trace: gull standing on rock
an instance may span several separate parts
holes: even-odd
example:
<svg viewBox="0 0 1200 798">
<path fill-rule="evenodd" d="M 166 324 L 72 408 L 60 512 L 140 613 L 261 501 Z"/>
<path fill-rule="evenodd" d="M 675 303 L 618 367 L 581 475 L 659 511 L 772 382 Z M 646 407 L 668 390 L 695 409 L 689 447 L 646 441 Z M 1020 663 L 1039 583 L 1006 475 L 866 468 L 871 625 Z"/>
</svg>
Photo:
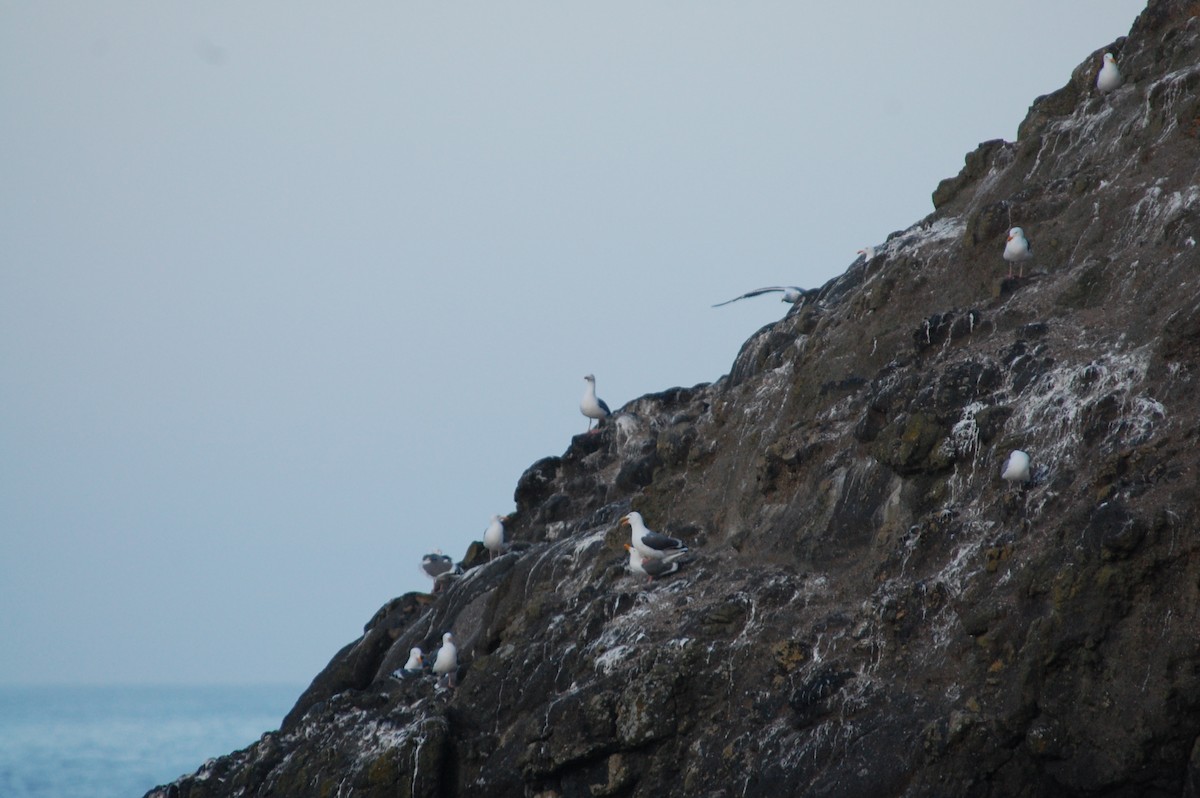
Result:
<svg viewBox="0 0 1200 798">
<path fill-rule="evenodd" d="M 794 286 L 772 286 L 756 289 L 734 298 L 714 305 L 711 307 L 720 307 L 742 299 L 755 297 L 766 293 L 777 292 L 783 292 L 781 300 L 791 304 L 795 304 L 802 300 L 804 296 L 804 289 Z"/>
<path fill-rule="evenodd" d="M 441 686 L 443 682 L 449 687 L 456 687 L 457 668 L 458 664 L 456 647 L 453 641 L 454 637 L 451 632 L 446 632 L 442 638 L 442 647 L 438 650 L 432 670 L 438 678 L 438 685 Z"/>
<path fill-rule="evenodd" d="M 595 379 L 594 375 L 590 374 L 583 378 L 587 384 L 585 391 L 580 403 L 580 412 L 589 419 L 588 426 L 588 432 L 592 431 L 592 420 L 597 421 L 597 431 L 599 427 L 599 421 L 611 416 L 611 412 L 607 404 L 596 396 Z"/>
<path fill-rule="evenodd" d="M 632 573 L 645 575 L 648 581 L 668 575 L 679 570 L 681 564 L 675 560 L 686 554 L 686 550 L 660 559 L 652 559 L 644 557 L 638 550 L 629 543 L 624 543 L 624 547 L 629 553 L 629 567 Z"/>
<path fill-rule="evenodd" d="M 1008 457 L 1001 475 L 1004 480 L 1011 482 L 1024 483 L 1030 481 L 1030 456 L 1022 450 L 1013 450 Z"/>
<path fill-rule="evenodd" d="M 1106 95 L 1121 86 L 1123 82 L 1123 77 L 1116 63 L 1114 56 L 1110 53 L 1104 53 L 1101 69 L 1097 72 L 1096 88 L 1102 95 Z"/>
<path fill-rule="evenodd" d="M 631 543 L 644 559 L 661 560 L 688 552 L 688 548 L 681 540 L 661 534 L 647 528 L 640 513 L 634 511 L 621 518 L 618 525 L 628 524 L 631 529 Z"/>
<path fill-rule="evenodd" d="M 484 546 L 489 550 L 489 561 L 498 554 L 502 554 L 507 550 L 508 545 L 505 539 L 505 530 L 503 522 L 508 520 L 508 516 L 493 515 L 483 537 Z"/>
<path fill-rule="evenodd" d="M 1013 227 L 1009 231 L 1005 248 L 1003 254 L 1004 259 L 1009 262 L 1009 270 L 1008 277 L 1012 278 L 1012 263 L 1021 263 L 1019 277 L 1023 277 L 1023 262 L 1033 257 L 1032 245 L 1025 235 L 1023 229 L 1019 227 Z"/>
</svg>

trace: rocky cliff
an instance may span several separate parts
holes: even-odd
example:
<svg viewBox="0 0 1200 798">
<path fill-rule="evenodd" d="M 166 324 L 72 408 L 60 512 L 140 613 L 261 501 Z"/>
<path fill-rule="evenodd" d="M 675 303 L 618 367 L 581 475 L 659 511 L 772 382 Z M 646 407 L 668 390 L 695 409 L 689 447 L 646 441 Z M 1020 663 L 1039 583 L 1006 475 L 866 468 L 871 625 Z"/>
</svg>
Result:
<svg viewBox="0 0 1200 798">
<path fill-rule="evenodd" d="M 565 454 L 536 462 L 519 480 L 510 531 L 527 546 L 473 568 L 438 595 L 410 594 L 387 603 L 314 681 L 276 733 L 153 792 L 151 796 L 649 796 L 1200 795 L 1200 448 L 1200 2 L 1153 0 L 1126 37 L 1085 56 L 1063 89 L 1035 100 L 1015 142 L 987 141 L 933 195 L 936 210 L 747 341 L 728 376 L 708 384 L 633 400 L 597 434 L 576 436 Z M 681 572 L 652 583 L 628 575 L 619 518 L 631 509 L 692 545 L 693 557 Z M 456 632 L 462 665 L 457 690 L 391 677 L 415 644 L 431 650 L 446 629 Z M 1036 250 L 1021 279 L 1007 279 L 1001 251 L 1014 224 L 1028 231 Z M 1093 81 L 1105 50 L 1116 54 L 1126 85 L 1103 99 Z M 1032 479 L 1023 485 L 1000 480 L 1002 463 L 1018 447 L 1032 457 Z"/>
</svg>

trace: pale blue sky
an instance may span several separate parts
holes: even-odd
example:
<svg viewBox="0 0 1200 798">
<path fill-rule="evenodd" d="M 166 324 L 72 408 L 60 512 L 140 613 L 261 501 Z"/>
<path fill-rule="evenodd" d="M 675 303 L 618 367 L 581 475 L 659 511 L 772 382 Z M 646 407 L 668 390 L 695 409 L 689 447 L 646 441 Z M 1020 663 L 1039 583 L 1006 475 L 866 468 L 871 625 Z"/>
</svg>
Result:
<svg viewBox="0 0 1200 798">
<path fill-rule="evenodd" d="M 846 269 L 857 251 L 931 212 L 930 193 L 980 140 L 1013 136 L 1032 99 L 1063 86 L 1075 64 L 1126 32 L 1143 4 L 1129 0 L 987 3 L 796 3 L 200 3 L 106 2 L 0 4 L 0 526 L 0 682 L 307 682 L 388 598 L 429 585 L 416 569 L 421 553 L 438 547 L 458 558 L 495 512 L 510 512 L 516 479 L 537 458 L 561 453 L 587 423 L 577 410 L 585 373 L 595 372 L 599 394 L 614 408 L 643 393 L 718 379 L 748 336 L 787 308 L 769 296 L 713 310 L 710 305 L 764 284 L 818 285 Z"/>
</svg>

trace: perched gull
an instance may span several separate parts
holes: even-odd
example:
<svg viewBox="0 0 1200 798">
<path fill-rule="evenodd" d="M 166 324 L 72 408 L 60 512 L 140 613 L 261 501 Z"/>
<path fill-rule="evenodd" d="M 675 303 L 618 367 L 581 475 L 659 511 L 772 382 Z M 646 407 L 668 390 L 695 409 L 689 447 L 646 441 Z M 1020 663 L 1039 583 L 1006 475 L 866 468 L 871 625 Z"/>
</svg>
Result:
<svg viewBox="0 0 1200 798">
<path fill-rule="evenodd" d="M 587 431 L 592 432 L 592 420 L 599 421 L 610 416 L 611 412 L 607 404 L 596 396 L 595 379 L 594 375 L 590 374 L 583 378 L 588 383 L 580 403 L 580 412 L 589 419 Z M 599 429 L 599 423 L 596 428 Z"/>
<path fill-rule="evenodd" d="M 432 553 L 424 555 L 421 562 L 421 568 L 424 573 L 436 582 L 439 577 L 455 570 L 455 565 L 452 558 L 438 550 Z"/>
<path fill-rule="evenodd" d="M 449 687 L 456 687 L 458 662 L 457 661 L 457 650 L 453 640 L 454 635 L 450 632 L 446 632 L 442 638 L 442 646 L 438 651 L 432 668 L 433 672 L 438 678 L 438 685 L 441 686 L 443 682 Z"/>
<path fill-rule="evenodd" d="M 1003 254 L 1004 259 L 1009 262 L 1009 275 L 1011 279 L 1012 264 L 1019 261 L 1021 264 L 1019 277 L 1023 277 L 1023 262 L 1033 257 L 1032 244 L 1026 237 L 1021 227 L 1013 227 L 1009 231 L 1005 248 Z"/>
<path fill-rule="evenodd" d="M 629 553 L 629 568 L 633 573 L 646 575 L 648 581 L 679 571 L 680 565 L 677 559 L 687 553 L 686 551 L 680 552 L 661 559 L 652 559 L 644 557 L 636 548 L 628 543 L 624 543 L 624 547 Z"/>
<path fill-rule="evenodd" d="M 621 518 L 619 524 L 629 524 L 631 528 L 631 542 L 638 552 L 646 559 L 660 560 L 687 552 L 688 548 L 681 540 L 658 533 L 647 528 L 640 513 L 634 511 Z"/>
<path fill-rule="evenodd" d="M 494 558 L 497 554 L 501 554 L 508 550 L 508 546 L 505 537 L 504 521 L 508 520 L 508 516 L 493 515 L 483 537 L 484 546 L 489 550 L 489 560 Z"/>
<path fill-rule="evenodd" d="M 392 674 L 401 678 L 410 678 L 422 673 L 424 666 L 424 658 L 422 650 L 418 647 L 414 647 L 410 649 L 410 655 L 404 667 Z"/>
<path fill-rule="evenodd" d="M 1097 75 L 1096 82 L 1096 87 L 1102 95 L 1106 95 L 1121 86 L 1123 82 L 1123 77 L 1116 63 L 1114 56 L 1110 53 L 1104 53 L 1103 58 L 1103 64 Z"/>
<path fill-rule="evenodd" d="M 1010 482 L 1024 483 L 1030 481 L 1030 456 L 1022 450 L 1013 450 L 1006 461 L 1001 477 Z"/>
<path fill-rule="evenodd" d="M 876 249 L 872 246 L 868 246 L 863 249 L 858 250 L 856 254 L 864 256 L 864 263 L 868 263 L 876 257 Z"/>
<path fill-rule="evenodd" d="M 777 292 L 783 292 L 782 301 L 792 304 L 798 303 L 804 296 L 804 289 L 794 286 L 773 286 L 767 287 L 759 288 L 729 300 L 714 305 L 711 307 L 720 307 L 742 299 L 755 297 L 766 293 Z"/>
</svg>

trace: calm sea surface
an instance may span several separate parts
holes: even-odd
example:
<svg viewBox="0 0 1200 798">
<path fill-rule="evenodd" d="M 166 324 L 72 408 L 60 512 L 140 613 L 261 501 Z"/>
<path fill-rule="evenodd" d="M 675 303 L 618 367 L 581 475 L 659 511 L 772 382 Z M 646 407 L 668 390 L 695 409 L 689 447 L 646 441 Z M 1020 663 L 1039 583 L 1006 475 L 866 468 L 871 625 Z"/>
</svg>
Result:
<svg viewBox="0 0 1200 798">
<path fill-rule="evenodd" d="M 294 686 L 259 686 L 251 687 L 0 687 L 0 797 L 12 798 L 140 798 L 147 790 L 197 769 L 205 760 L 245 747 L 258 739 L 264 731 L 275 730 L 304 688 Z"/>
</svg>

